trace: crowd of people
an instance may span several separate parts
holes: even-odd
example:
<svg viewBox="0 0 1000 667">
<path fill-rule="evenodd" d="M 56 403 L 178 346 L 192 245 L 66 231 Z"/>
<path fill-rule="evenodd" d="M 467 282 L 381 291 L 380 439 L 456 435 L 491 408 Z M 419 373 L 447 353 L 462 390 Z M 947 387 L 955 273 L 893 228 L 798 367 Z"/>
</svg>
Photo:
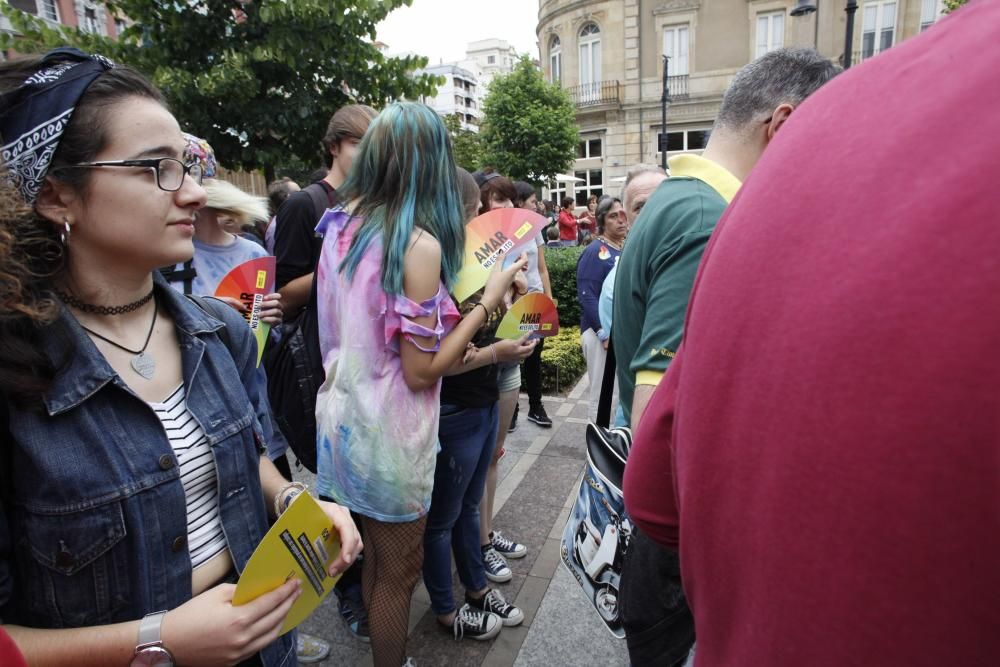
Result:
<svg viewBox="0 0 1000 667">
<path fill-rule="evenodd" d="M 440 629 L 456 639 L 489 640 L 526 617 L 501 589 L 528 548 L 492 517 L 506 434 L 516 429 L 523 371 L 531 422 L 551 428 L 541 396 L 541 338 L 497 339 L 495 330 L 507 309 L 529 292 L 552 295 L 546 248 L 585 244 L 576 271 L 593 420 L 609 348 L 614 351 L 619 404 L 614 423 L 636 431 L 625 475 L 625 500 L 633 527 L 623 565 L 620 603 L 630 661 L 636 665 L 989 664 L 996 657 L 998 513 L 996 362 L 997 216 L 989 196 L 998 163 L 995 29 L 1000 7 L 982 1 L 849 74 L 810 49 L 779 49 L 757 59 L 734 76 L 704 154 L 671 157 L 669 173 L 644 163 L 630 168 L 620 197 L 593 198 L 578 218 L 574 199 L 540 206 L 533 187 L 488 169 L 471 174 L 454 165 L 447 129 L 431 108 L 412 102 L 340 108 L 321 140 L 327 167 L 304 187 L 282 178 L 257 198 L 221 180 L 211 145 L 182 131 L 157 88 L 130 67 L 68 47 L 0 64 L 0 342 L 0 656 L 7 665 L 286 665 L 323 660 L 330 650 L 319 637 L 279 631 L 302 586 L 295 578 L 245 605 L 233 606 L 234 585 L 270 524 L 303 492 L 294 462 L 315 467 L 317 499 L 342 547 L 331 567 L 340 614 L 380 667 L 406 665 L 410 597 L 422 578 Z M 482 212 L 511 206 L 548 214 L 550 226 L 491 273 L 483 289 L 460 303 L 451 294 L 463 258 L 465 225 Z M 274 327 L 261 364 L 239 300 L 209 298 L 232 267 L 268 255 L 276 256 L 276 289 L 263 300 L 261 319 Z M 275 353 L 290 350 L 323 366 L 310 402 L 309 429 L 289 422 Z M 954 142 L 935 148 L 936 170 L 928 166 L 930 130 L 947 124 Z M 941 52 L 969 65 L 957 77 Z M 942 331 L 948 342 L 926 347 Z"/>
</svg>

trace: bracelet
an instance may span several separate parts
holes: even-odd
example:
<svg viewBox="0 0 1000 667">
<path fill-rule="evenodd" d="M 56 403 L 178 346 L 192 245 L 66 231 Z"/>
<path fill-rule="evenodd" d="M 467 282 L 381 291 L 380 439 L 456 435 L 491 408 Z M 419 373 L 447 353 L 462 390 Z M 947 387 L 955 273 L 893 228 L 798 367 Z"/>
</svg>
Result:
<svg viewBox="0 0 1000 667">
<path fill-rule="evenodd" d="M 495 365 L 497 364 L 497 357 L 495 348 L 495 344 L 491 344 L 490 349 L 492 357 L 492 364 Z"/>
<path fill-rule="evenodd" d="M 275 516 L 278 517 L 287 509 L 294 497 L 307 491 L 308 487 L 304 484 L 300 482 L 290 482 L 281 487 L 274 497 L 274 504 Z M 290 489 L 295 492 L 289 494 L 282 502 L 282 496 Z"/>
<path fill-rule="evenodd" d="M 490 317 L 490 312 L 482 302 L 477 302 L 474 307 L 473 305 L 473 311 L 475 307 L 482 307 L 484 310 L 486 321 L 489 321 Z"/>
</svg>

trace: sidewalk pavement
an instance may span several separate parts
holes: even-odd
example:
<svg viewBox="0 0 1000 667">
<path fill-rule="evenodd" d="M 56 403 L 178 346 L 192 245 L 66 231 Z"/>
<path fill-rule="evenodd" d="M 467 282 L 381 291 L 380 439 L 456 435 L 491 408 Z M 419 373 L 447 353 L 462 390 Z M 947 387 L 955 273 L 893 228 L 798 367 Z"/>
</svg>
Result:
<svg viewBox="0 0 1000 667">
<path fill-rule="evenodd" d="M 514 580 L 505 584 L 492 584 L 511 602 L 522 609 L 526 618 L 520 627 L 505 628 L 495 640 L 483 642 L 471 640 L 455 641 L 449 632 L 440 629 L 429 607 L 429 599 L 422 583 L 417 587 L 411 606 L 408 652 L 419 667 L 511 667 L 579 665 L 629 665 L 624 641 L 611 636 L 579 586 L 564 567 L 559 554 L 561 534 L 576 495 L 584 467 L 588 380 L 585 375 L 567 398 L 545 397 L 545 406 L 554 426 L 545 430 L 527 420 L 527 395 L 520 395 L 520 417 L 516 431 L 507 435 L 505 456 L 501 461 L 494 510 L 494 527 L 528 547 L 527 557 L 509 561 Z M 338 614 L 336 596 L 331 594 L 300 629 L 328 640 L 332 648 L 329 658 L 320 664 L 367 666 L 373 664 L 369 645 L 353 637 Z M 464 590 L 455 577 L 456 600 L 461 600 Z M 311 484 L 312 476 L 304 472 L 295 477 Z"/>
</svg>

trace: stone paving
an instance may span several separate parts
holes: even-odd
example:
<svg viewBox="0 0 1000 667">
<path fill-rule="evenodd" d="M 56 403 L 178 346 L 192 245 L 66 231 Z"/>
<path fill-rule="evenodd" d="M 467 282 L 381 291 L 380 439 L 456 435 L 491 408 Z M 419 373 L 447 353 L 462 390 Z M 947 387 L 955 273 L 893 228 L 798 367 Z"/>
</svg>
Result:
<svg viewBox="0 0 1000 667">
<path fill-rule="evenodd" d="M 585 376 L 567 398 L 545 397 L 546 408 L 554 427 L 545 430 L 527 421 L 527 396 L 520 395 L 520 417 L 517 430 L 506 437 L 506 456 L 501 460 L 494 512 L 494 527 L 528 546 L 526 558 L 509 561 L 514 577 L 510 583 L 494 584 L 508 600 L 524 610 L 525 620 L 520 627 L 505 628 L 495 640 L 484 642 L 469 640 L 456 642 L 449 632 L 440 630 L 429 608 L 429 598 L 421 583 L 416 590 L 411 607 L 408 651 L 418 666 L 479 667 L 590 665 L 628 665 L 625 643 L 609 633 L 559 557 L 559 539 L 583 473 L 587 399 L 587 380 Z M 351 636 L 338 613 L 335 595 L 331 595 L 301 628 L 331 642 L 332 650 L 324 665 L 372 665 L 369 646 Z M 458 599 L 464 591 L 455 577 L 455 592 Z"/>
</svg>

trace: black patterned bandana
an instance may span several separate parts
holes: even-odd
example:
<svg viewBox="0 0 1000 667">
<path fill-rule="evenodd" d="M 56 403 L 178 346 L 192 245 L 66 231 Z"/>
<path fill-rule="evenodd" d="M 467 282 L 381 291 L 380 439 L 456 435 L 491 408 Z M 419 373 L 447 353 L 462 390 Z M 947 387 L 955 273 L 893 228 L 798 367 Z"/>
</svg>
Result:
<svg viewBox="0 0 1000 667">
<path fill-rule="evenodd" d="M 40 191 L 61 137 L 70 121 L 74 108 L 92 82 L 105 71 L 115 67 L 114 63 L 103 56 L 86 54 L 74 48 L 65 47 L 49 51 L 42 60 L 43 68 L 31 76 L 18 88 L 0 97 L 0 157 L 7 170 L 7 177 L 29 205 L 34 203 Z"/>
</svg>

